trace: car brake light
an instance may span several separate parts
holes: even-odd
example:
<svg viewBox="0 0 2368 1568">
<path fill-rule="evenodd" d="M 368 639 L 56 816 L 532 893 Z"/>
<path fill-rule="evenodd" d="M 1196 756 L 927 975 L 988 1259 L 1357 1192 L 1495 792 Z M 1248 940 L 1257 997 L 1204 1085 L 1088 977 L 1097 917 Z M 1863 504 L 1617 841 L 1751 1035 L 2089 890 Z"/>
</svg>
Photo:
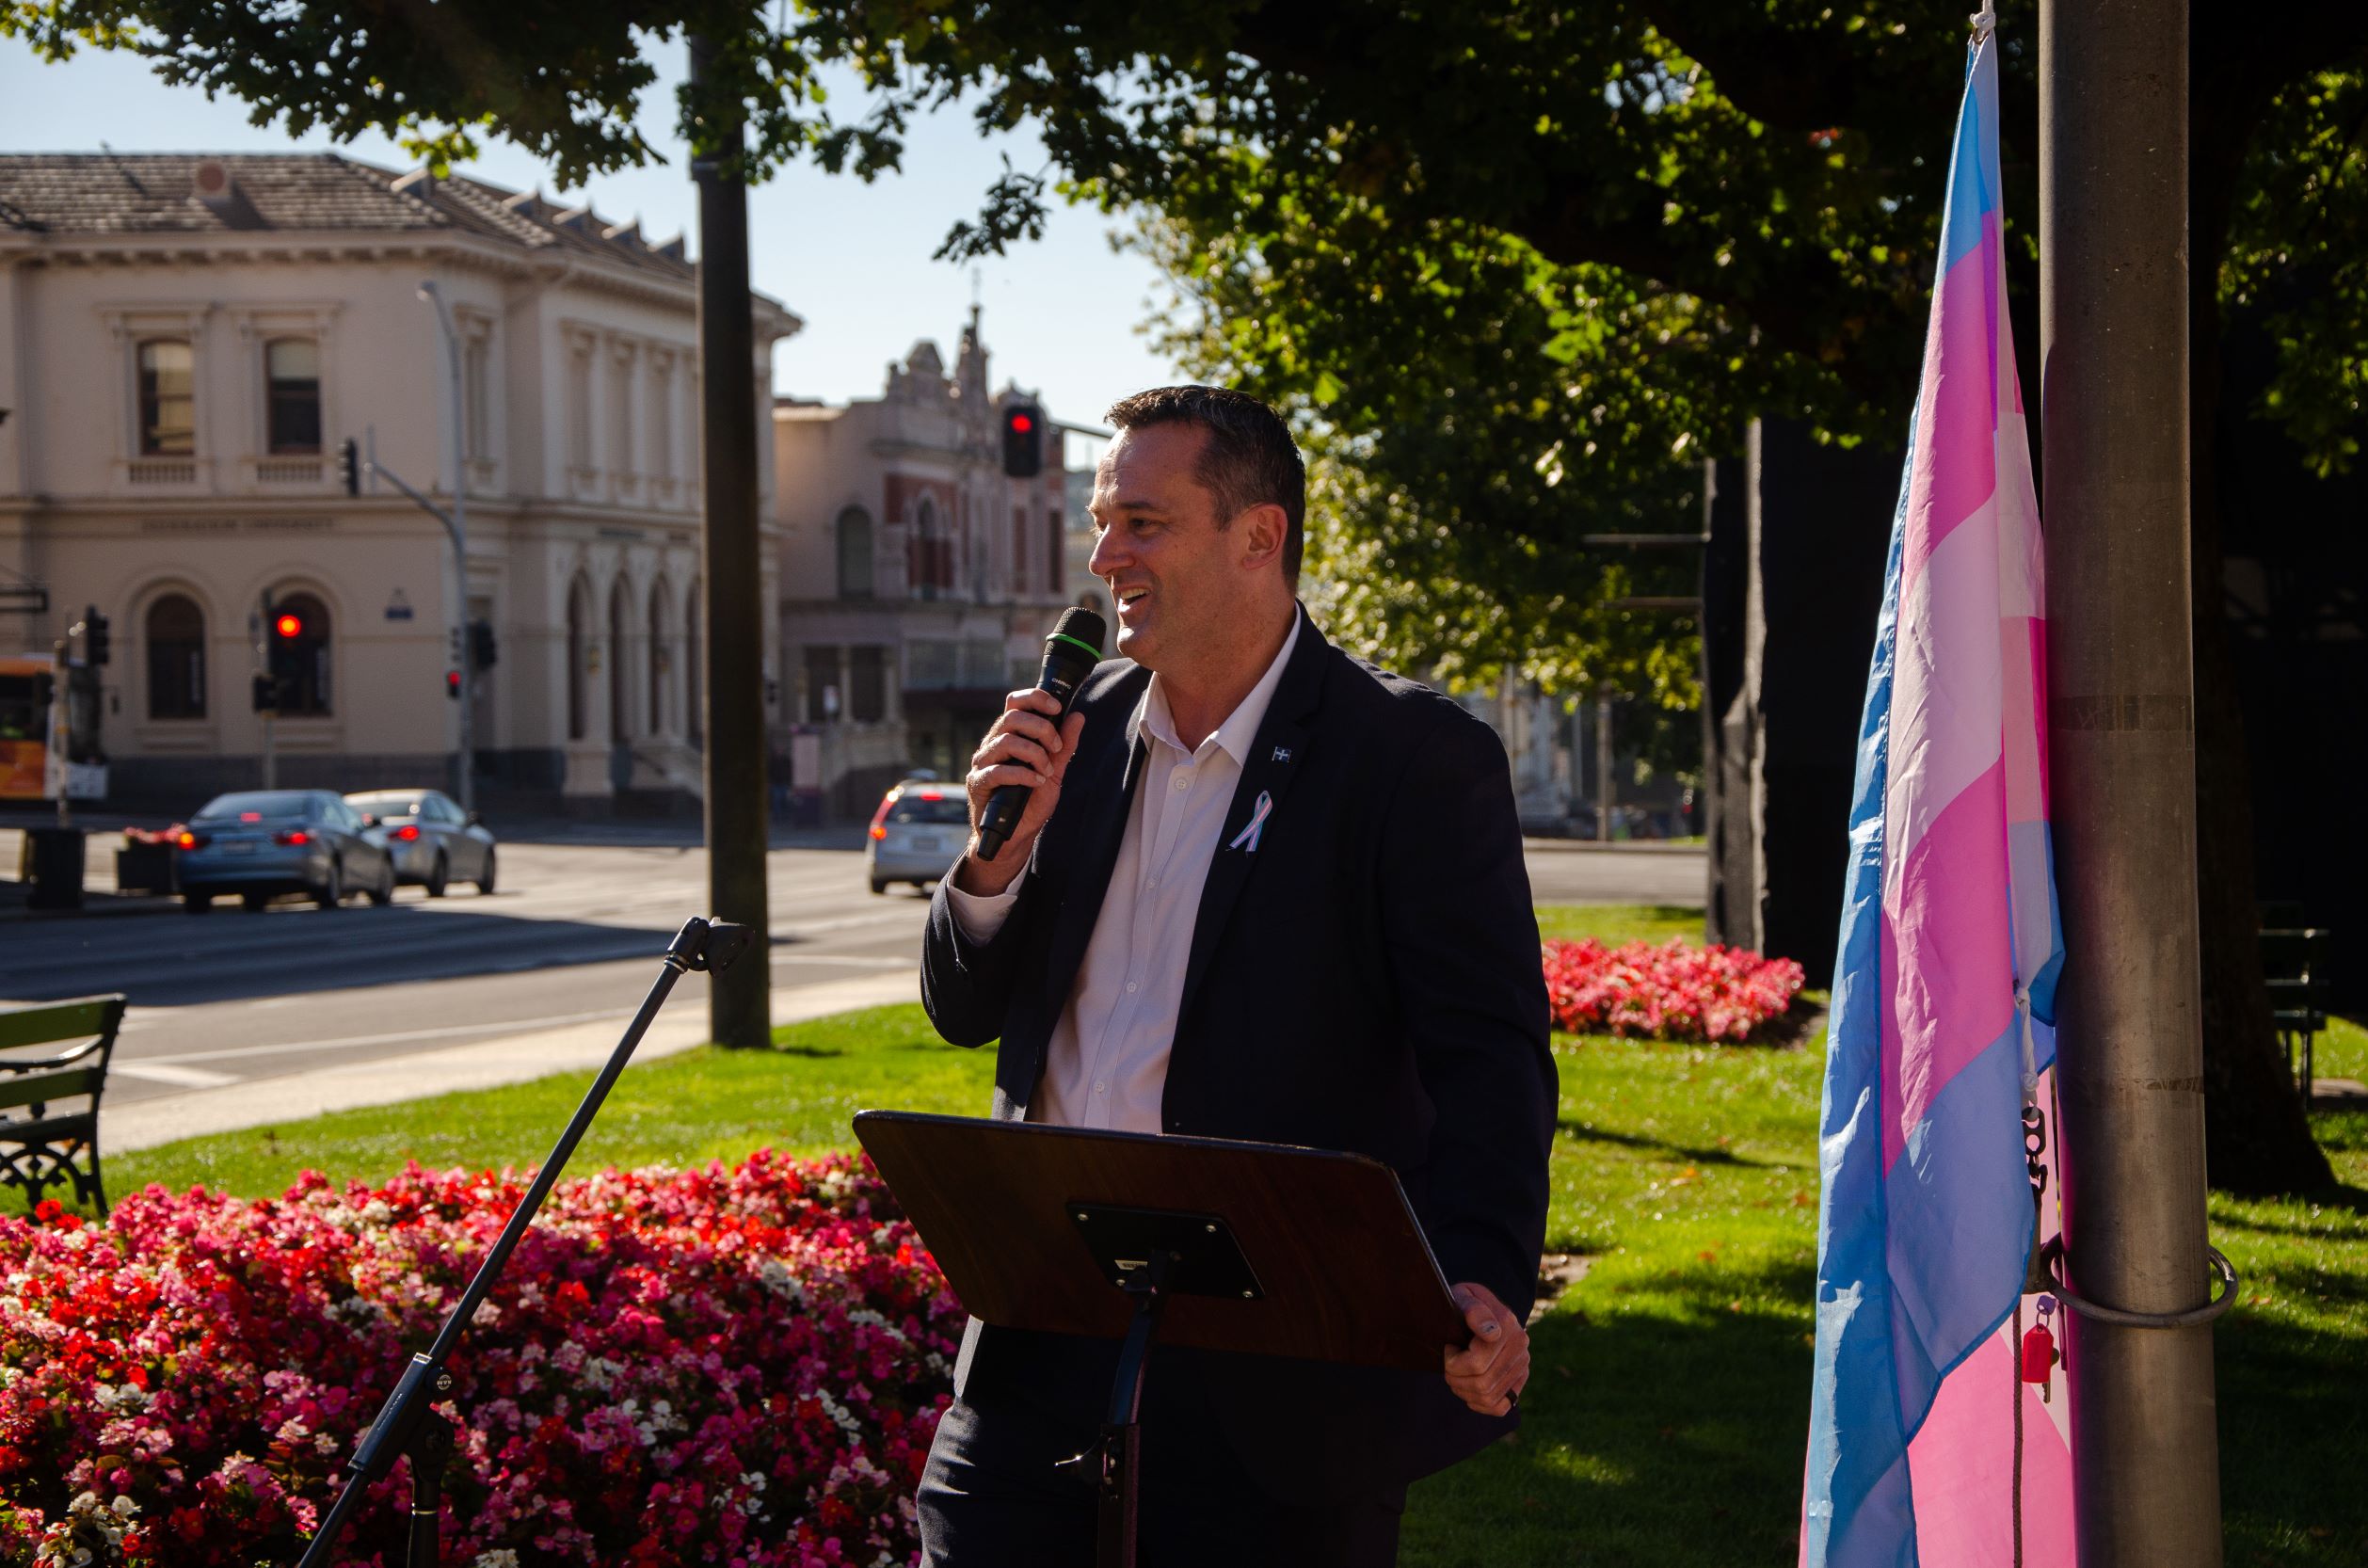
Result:
<svg viewBox="0 0 2368 1568">
<path fill-rule="evenodd" d="M 892 791 L 882 801 L 870 825 L 870 837 L 876 841 L 886 838 L 885 824 L 888 812 L 896 798 L 896 792 Z"/>
<path fill-rule="evenodd" d="M 389 837 L 401 841 L 414 841 L 420 837 L 420 830 L 416 824 L 406 824 L 389 831 Z"/>
<path fill-rule="evenodd" d="M 244 823 L 253 823 L 262 821 L 262 813 L 253 811 L 240 813 L 238 820 Z"/>
<path fill-rule="evenodd" d="M 275 841 L 280 844 L 294 846 L 301 846 L 311 842 L 311 837 L 306 831 L 299 829 L 282 831 L 275 835 Z"/>
<path fill-rule="evenodd" d="M 942 800 L 946 798 L 942 792 L 923 792 L 919 794 L 919 798 L 924 801 L 934 802 Z"/>
<path fill-rule="evenodd" d="M 209 841 L 208 837 L 185 830 L 178 834 L 174 841 L 180 849 L 194 849 L 201 847 Z"/>
</svg>

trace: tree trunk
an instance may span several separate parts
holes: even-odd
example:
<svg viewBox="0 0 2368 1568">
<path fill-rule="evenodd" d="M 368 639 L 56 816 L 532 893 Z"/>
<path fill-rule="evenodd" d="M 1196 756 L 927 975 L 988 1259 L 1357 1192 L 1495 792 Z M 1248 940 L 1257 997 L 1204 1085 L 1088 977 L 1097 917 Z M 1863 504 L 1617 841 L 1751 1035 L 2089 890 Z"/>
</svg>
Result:
<svg viewBox="0 0 2368 1568">
<path fill-rule="evenodd" d="M 2267 94 L 2256 91 L 2238 103 L 2195 94 L 2190 139 L 2191 568 L 2198 808 L 2197 841 L 2207 1171 L 2213 1187 L 2246 1194 L 2292 1193 L 2333 1184 L 2333 1172 L 2315 1141 L 2274 1032 L 2258 945 L 2253 808 L 2243 714 L 2227 624 L 2216 440 L 2222 376 L 2217 280 L 2241 159 Z M 2194 73 L 2199 86 L 2215 76 L 2204 69 Z"/>
</svg>

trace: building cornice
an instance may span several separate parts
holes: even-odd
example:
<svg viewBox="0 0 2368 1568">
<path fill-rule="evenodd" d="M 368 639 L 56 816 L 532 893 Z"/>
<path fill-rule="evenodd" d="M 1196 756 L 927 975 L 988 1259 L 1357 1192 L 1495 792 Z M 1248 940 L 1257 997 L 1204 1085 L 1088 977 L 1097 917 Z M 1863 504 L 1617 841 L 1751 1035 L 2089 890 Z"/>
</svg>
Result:
<svg viewBox="0 0 2368 1568">
<path fill-rule="evenodd" d="M 297 232 L 201 232 L 184 233 L 153 232 L 105 234 L 13 232 L 0 235 L 0 265 L 135 266 L 304 265 L 412 262 L 466 267 L 507 280 L 537 280 L 696 312 L 696 278 L 660 278 L 590 253 L 551 254 L 507 246 L 488 237 L 441 230 Z M 768 342 L 793 335 L 803 328 L 803 319 L 768 296 L 750 291 L 759 338 Z"/>
</svg>

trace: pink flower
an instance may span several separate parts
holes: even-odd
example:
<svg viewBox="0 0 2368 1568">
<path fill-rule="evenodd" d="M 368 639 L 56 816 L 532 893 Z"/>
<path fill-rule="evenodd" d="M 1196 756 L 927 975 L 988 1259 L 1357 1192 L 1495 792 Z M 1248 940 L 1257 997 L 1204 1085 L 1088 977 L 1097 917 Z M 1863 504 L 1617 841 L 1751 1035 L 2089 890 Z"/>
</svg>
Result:
<svg viewBox="0 0 2368 1568">
<path fill-rule="evenodd" d="M 508 1552 L 528 1568 L 551 1561 L 777 1564 L 914 1560 L 919 1545 L 908 1498 L 945 1404 L 963 1311 L 869 1164 L 845 1157 L 798 1163 L 760 1151 L 735 1167 L 594 1174 L 558 1186 L 451 1365 L 456 1387 L 440 1408 L 462 1427 L 446 1480 L 445 1560 Z M 0 1557 L 203 1565 L 292 1562 L 340 1479 L 344 1461 L 412 1350 L 425 1343 L 502 1227 L 531 1172 L 427 1172 L 413 1166 L 379 1189 L 305 1173 L 280 1198 L 257 1202 L 152 1188 L 125 1199 L 104 1226 L 49 1208 L 32 1221 L 0 1215 Z M 348 1541 L 353 1561 L 385 1560 L 399 1534 L 408 1484 L 402 1471 L 370 1490 Z"/>
<path fill-rule="evenodd" d="M 1609 951 L 1592 938 L 1576 942 L 1550 941 L 1544 944 L 1543 960 L 1554 1026 L 1568 1032 L 1691 1041 L 1745 1041 L 1757 1026 L 1786 1012 L 1804 983 L 1799 963 L 1724 946 L 1694 947 L 1674 939 L 1658 946 L 1638 941 Z"/>
</svg>

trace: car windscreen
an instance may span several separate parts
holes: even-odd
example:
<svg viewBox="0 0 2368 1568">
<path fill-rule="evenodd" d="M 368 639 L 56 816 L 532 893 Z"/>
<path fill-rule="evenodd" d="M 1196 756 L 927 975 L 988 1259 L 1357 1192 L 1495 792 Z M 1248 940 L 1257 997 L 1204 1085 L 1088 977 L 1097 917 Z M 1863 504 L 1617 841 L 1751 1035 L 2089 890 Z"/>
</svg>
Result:
<svg viewBox="0 0 2368 1568">
<path fill-rule="evenodd" d="M 196 822 L 232 820 L 250 817 L 259 819 L 299 818 L 311 815 L 313 798 L 306 792 L 247 792 L 222 795 L 210 802 L 189 820 Z"/>
<path fill-rule="evenodd" d="M 886 820 L 891 824 L 967 824 L 968 819 L 968 802 L 964 795 L 937 792 L 925 793 L 909 793 L 899 798 L 889 810 Z"/>
<path fill-rule="evenodd" d="M 374 814 L 382 819 L 421 816 L 423 807 L 422 798 L 416 795 L 396 793 L 380 795 L 356 795 L 346 797 L 346 804 L 357 811 Z"/>
</svg>

